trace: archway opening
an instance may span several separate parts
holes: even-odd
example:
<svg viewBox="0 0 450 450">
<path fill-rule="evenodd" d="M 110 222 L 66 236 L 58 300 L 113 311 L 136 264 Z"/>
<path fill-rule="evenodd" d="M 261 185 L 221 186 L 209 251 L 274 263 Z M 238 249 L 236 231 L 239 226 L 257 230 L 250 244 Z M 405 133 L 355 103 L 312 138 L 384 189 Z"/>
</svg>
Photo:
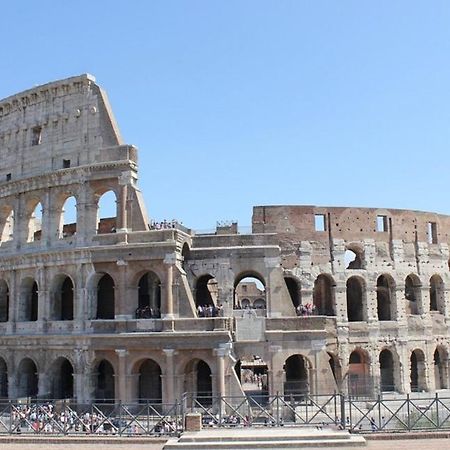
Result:
<svg viewBox="0 0 450 450">
<path fill-rule="evenodd" d="M 420 350 L 415 350 L 411 353 L 410 362 L 410 386 L 411 392 L 421 392 L 426 390 L 425 377 L 425 358 L 423 352 Z"/>
<path fill-rule="evenodd" d="M 193 398 L 195 398 L 198 403 L 204 406 L 210 406 L 212 403 L 212 383 L 211 370 L 208 364 L 202 360 L 194 359 L 187 364 L 185 371 L 185 391 L 193 394 Z"/>
<path fill-rule="evenodd" d="M 77 228 L 77 202 L 75 196 L 69 196 L 65 201 L 62 209 L 61 216 L 60 234 L 60 238 L 65 238 L 76 234 Z"/>
<path fill-rule="evenodd" d="M 7 206 L 0 209 L 0 243 L 12 241 L 14 236 L 14 211 L 11 207 Z"/>
<path fill-rule="evenodd" d="M 420 280 L 417 276 L 413 275 L 408 275 L 405 280 L 405 293 L 404 293 L 406 301 L 406 313 L 409 314 L 415 315 L 419 314 L 419 304 L 421 296 L 421 285 Z"/>
<path fill-rule="evenodd" d="M 363 286 L 361 280 L 357 277 L 352 277 L 347 280 L 346 287 L 347 307 L 347 311 L 348 321 L 364 321 L 363 311 L 364 307 L 363 296 Z"/>
<path fill-rule="evenodd" d="M 53 372 L 52 393 L 52 398 L 57 399 L 66 399 L 73 398 L 74 390 L 73 391 L 74 377 L 74 372 L 73 367 L 71 363 L 68 359 L 64 358 L 59 358 L 54 364 L 52 374 Z"/>
<path fill-rule="evenodd" d="M 22 281 L 20 291 L 20 302 L 18 314 L 18 321 L 37 321 L 38 317 L 38 286 L 35 280 L 31 278 L 27 278 Z"/>
<path fill-rule="evenodd" d="M 109 402 L 115 400 L 114 370 L 110 362 L 103 360 L 98 364 L 97 371 L 95 397 L 96 401 L 103 402 Z"/>
<path fill-rule="evenodd" d="M 445 302 L 444 297 L 444 284 L 442 278 L 438 275 L 433 275 L 430 279 L 430 311 L 436 311 L 444 314 L 445 307 L 444 309 Z"/>
<path fill-rule="evenodd" d="M 385 275 L 380 275 L 377 280 L 377 305 L 378 321 L 388 321 L 392 320 L 392 295 L 393 297 L 392 288 L 393 288 L 392 283 Z"/>
<path fill-rule="evenodd" d="M 284 369 L 285 373 L 284 394 L 286 399 L 294 399 L 295 401 L 299 401 L 303 399 L 305 395 L 308 395 L 310 387 L 308 372 L 310 367 L 309 362 L 303 355 L 297 354 L 289 357 L 285 362 Z"/>
<path fill-rule="evenodd" d="M 359 397 L 359 396 L 368 395 L 371 391 L 372 386 L 371 386 L 369 373 L 369 360 L 368 355 L 365 351 L 358 349 L 352 352 L 349 357 L 348 380 L 348 389 L 349 395 Z"/>
<path fill-rule="evenodd" d="M 263 358 L 258 355 L 244 355 L 235 366 L 235 370 L 241 383 L 242 390 L 243 390 L 247 397 L 252 398 L 260 404 L 261 404 L 267 401 L 268 392 L 269 388 L 268 383 L 268 367 Z"/>
<path fill-rule="evenodd" d="M 434 366 L 435 386 L 436 390 L 444 389 L 448 389 L 449 385 L 448 374 L 448 354 L 445 349 L 441 348 L 442 347 L 437 347 L 434 353 Z"/>
<path fill-rule="evenodd" d="M 298 280 L 292 277 L 285 276 L 284 279 L 287 288 L 293 305 L 296 311 L 297 315 L 301 314 L 300 310 L 301 306 L 301 288 L 300 284 Z"/>
<path fill-rule="evenodd" d="M 211 275 L 207 274 L 199 277 L 196 283 L 195 296 L 195 303 L 197 308 L 197 312 L 199 317 L 212 317 L 218 315 L 216 314 L 218 295 L 218 284 L 216 279 Z"/>
<path fill-rule="evenodd" d="M 97 311 L 96 318 L 105 320 L 114 319 L 115 315 L 115 298 L 114 293 L 115 287 L 114 282 L 111 276 L 105 273 L 100 279 L 98 283 L 97 298 Z"/>
<path fill-rule="evenodd" d="M 116 232 L 117 224 L 117 200 L 115 192 L 110 190 L 101 195 L 98 201 L 97 222 L 97 234 L 103 234 L 112 233 Z"/>
<path fill-rule="evenodd" d="M 361 250 L 356 248 L 357 247 L 350 247 L 346 249 L 344 256 L 345 265 L 346 269 L 362 269 L 363 267 L 363 261 L 362 252 Z"/>
<path fill-rule="evenodd" d="M 241 275 L 235 280 L 234 299 L 234 309 L 243 309 L 242 300 L 247 298 L 248 302 L 248 309 L 260 309 L 264 311 L 263 314 L 265 314 L 266 304 L 266 291 L 264 279 L 258 275 L 251 273 Z M 256 299 L 259 302 L 255 305 Z"/>
<path fill-rule="evenodd" d="M 138 285 L 138 307 L 136 313 L 137 318 L 161 318 L 161 282 L 158 276 L 153 272 L 146 272 L 140 279 Z"/>
<path fill-rule="evenodd" d="M 8 374 L 7 365 L 4 359 L 0 357 L 0 398 L 8 398 Z"/>
<path fill-rule="evenodd" d="M 70 277 L 66 277 L 62 283 L 60 295 L 61 295 L 61 309 L 60 320 L 73 320 L 74 314 L 74 288 L 73 283 Z"/>
<path fill-rule="evenodd" d="M 186 243 L 184 243 L 182 249 L 182 254 L 181 252 L 182 258 L 182 267 L 185 272 L 186 272 L 187 265 L 190 255 L 190 249 L 188 244 Z"/>
<path fill-rule="evenodd" d="M 319 315 L 331 316 L 335 316 L 334 309 L 334 291 L 335 285 L 333 280 L 329 275 L 320 274 L 316 279 L 314 283 L 313 296 L 313 302 L 315 313 Z"/>
<path fill-rule="evenodd" d="M 38 394 L 38 377 L 37 368 L 34 362 L 28 358 L 24 358 L 20 363 L 18 367 L 18 384 L 17 395 L 19 398 L 30 397 L 36 397 Z"/>
<path fill-rule="evenodd" d="M 145 402 L 149 401 L 153 403 L 161 403 L 162 399 L 161 369 L 155 361 L 148 359 L 143 361 L 139 368 L 139 386 L 138 390 L 139 402 Z"/>
<path fill-rule="evenodd" d="M 0 280 L 0 322 L 7 322 L 9 318 L 9 289 L 8 285 L 4 280 Z"/>
<path fill-rule="evenodd" d="M 42 206 L 40 202 L 38 202 L 30 216 L 28 226 L 28 237 L 27 241 L 29 242 L 40 241 L 42 236 L 42 228 L 43 210 Z"/>
<path fill-rule="evenodd" d="M 380 372 L 380 388 L 382 392 L 391 392 L 395 390 L 394 375 L 394 362 L 392 353 L 386 349 L 381 352 L 379 356 Z"/>
</svg>

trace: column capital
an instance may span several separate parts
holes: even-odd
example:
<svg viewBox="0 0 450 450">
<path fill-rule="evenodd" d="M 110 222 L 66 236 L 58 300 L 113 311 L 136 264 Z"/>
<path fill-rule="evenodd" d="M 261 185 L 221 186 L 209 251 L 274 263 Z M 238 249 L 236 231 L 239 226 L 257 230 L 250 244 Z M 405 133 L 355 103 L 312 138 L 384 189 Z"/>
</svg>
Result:
<svg viewBox="0 0 450 450">
<path fill-rule="evenodd" d="M 128 355 L 128 350 L 124 349 L 115 349 L 116 354 L 120 357 L 118 358 L 120 358 L 124 357 Z"/>
<path fill-rule="evenodd" d="M 177 350 L 168 348 L 169 349 L 162 349 L 162 351 L 165 355 L 166 357 L 171 358 L 178 354 L 178 352 Z"/>
</svg>

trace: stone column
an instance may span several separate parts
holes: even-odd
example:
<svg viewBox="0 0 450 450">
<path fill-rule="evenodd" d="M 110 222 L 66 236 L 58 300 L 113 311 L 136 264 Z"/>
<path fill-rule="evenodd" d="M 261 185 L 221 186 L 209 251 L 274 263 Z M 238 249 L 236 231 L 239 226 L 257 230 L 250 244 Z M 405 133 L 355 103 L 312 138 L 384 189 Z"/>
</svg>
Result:
<svg viewBox="0 0 450 450">
<path fill-rule="evenodd" d="M 115 388 L 117 393 L 115 398 L 122 402 L 128 402 L 129 400 L 127 393 L 127 361 L 128 351 L 125 349 L 116 349 L 115 351 L 118 356 L 118 372 L 115 379 Z"/>
<path fill-rule="evenodd" d="M 164 285 L 164 289 L 165 295 L 164 297 L 165 301 L 162 307 L 162 318 L 167 319 L 171 319 L 175 318 L 174 309 L 173 286 L 173 280 L 174 276 L 173 274 L 174 270 L 174 266 L 176 262 L 176 253 L 170 253 L 165 255 L 164 264 L 166 264 L 166 277 Z"/>
<path fill-rule="evenodd" d="M 377 291 L 376 286 L 366 287 L 366 300 L 367 308 L 366 315 L 368 323 L 378 322 L 378 314 L 377 295 Z"/>
<path fill-rule="evenodd" d="M 18 314 L 18 306 L 20 302 L 20 292 L 18 284 L 17 275 L 17 270 L 11 270 L 9 280 L 9 303 L 8 318 L 7 329 L 8 334 L 15 331 Z"/>
<path fill-rule="evenodd" d="M 276 257 L 265 257 L 264 261 L 266 269 L 266 287 L 265 285 L 266 303 L 267 317 L 273 318 L 281 316 L 281 312 L 277 309 L 275 302 L 272 301 L 272 291 L 271 287 L 272 281 L 272 275 L 275 269 L 280 266 L 280 259 L 277 255 Z"/>
<path fill-rule="evenodd" d="M 116 264 L 119 268 L 119 282 L 115 293 L 116 309 L 115 314 L 115 318 L 125 320 L 134 318 L 134 313 L 137 306 L 137 302 L 133 301 L 135 299 L 130 294 L 128 287 L 128 262 L 122 259 L 118 259 Z"/>
<path fill-rule="evenodd" d="M 51 387 L 51 380 L 47 373 L 43 372 L 38 374 L 38 393 L 39 397 L 44 398 L 48 398 L 52 396 Z"/>
<path fill-rule="evenodd" d="M 227 354 L 227 350 L 223 348 L 219 348 L 214 350 L 217 357 L 216 364 L 216 376 L 217 386 L 218 408 L 218 412 L 221 416 L 225 414 L 225 403 L 223 397 L 227 396 L 226 395 L 225 384 L 225 357 Z"/>
<path fill-rule="evenodd" d="M 346 285 L 342 282 L 338 282 L 334 288 L 335 296 L 335 311 L 337 323 L 342 323 L 342 322 L 346 323 L 348 321 L 347 312 L 347 300 Z"/>
<path fill-rule="evenodd" d="M 165 374 L 163 377 L 164 382 L 163 387 L 165 394 L 163 401 L 165 403 L 171 404 L 175 403 L 176 399 L 175 390 L 176 390 L 175 381 L 174 356 L 178 353 L 173 349 L 163 349 L 166 359 L 166 365 Z"/>
<path fill-rule="evenodd" d="M 127 199 L 127 186 L 125 183 L 124 185 L 120 185 L 119 205 L 118 218 L 118 223 L 117 232 L 127 232 L 127 213 L 126 209 Z"/>
<path fill-rule="evenodd" d="M 274 396 L 278 393 L 282 394 L 284 390 L 285 373 L 282 367 L 279 368 L 276 363 L 277 358 L 277 354 L 282 350 L 282 347 L 277 345 L 271 345 L 269 348 L 268 375 L 267 373 L 268 379 L 269 396 Z"/>
</svg>

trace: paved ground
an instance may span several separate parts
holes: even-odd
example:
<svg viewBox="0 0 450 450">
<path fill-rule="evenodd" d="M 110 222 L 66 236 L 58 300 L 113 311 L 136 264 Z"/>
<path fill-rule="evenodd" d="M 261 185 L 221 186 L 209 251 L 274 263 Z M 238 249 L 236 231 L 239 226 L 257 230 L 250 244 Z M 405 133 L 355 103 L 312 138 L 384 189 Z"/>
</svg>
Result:
<svg viewBox="0 0 450 450">
<path fill-rule="evenodd" d="M 131 440 L 127 443 L 116 444 L 110 443 L 106 444 L 94 443 L 59 444 L 39 443 L 39 441 L 33 444 L 26 444 L 19 441 L 16 443 L 2 443 L 0 440 L 0 449 L 9 450 L 162 450 L 164 444 L 160 443 L 133 443 Z M 418 439 L 396 440 L 368 441 L 367 450 L 450 450 L 450 439 L 436 439 Z M 351 450 L 349 449 L 340 449 L 343 450 Z"/>
</svg>

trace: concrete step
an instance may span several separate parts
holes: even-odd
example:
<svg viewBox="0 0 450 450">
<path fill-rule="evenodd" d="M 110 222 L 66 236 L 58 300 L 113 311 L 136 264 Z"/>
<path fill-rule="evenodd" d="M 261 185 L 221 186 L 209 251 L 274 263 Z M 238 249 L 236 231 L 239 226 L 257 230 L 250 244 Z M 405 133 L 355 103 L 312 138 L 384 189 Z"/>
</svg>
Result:
<svg viewBox="0 0 450 450">
<path fill-rule="evenodd" d="M 279 428 L 238 428 L 226 429 L 220 428 L 203 430 L 199 432 L 186 432 L 178 439 L 171 439 L 164 445 L 164 450 L 234 450 L 267 449 L 279 450 L 288 449 L 339 448 L 345 449 L 365 447 L 367 441 L 361 436 L 351 435 L 346 431 L 340 431 L 329 429 L 318 430 L 314 429 L 278 427 Z"/>
</svg>

